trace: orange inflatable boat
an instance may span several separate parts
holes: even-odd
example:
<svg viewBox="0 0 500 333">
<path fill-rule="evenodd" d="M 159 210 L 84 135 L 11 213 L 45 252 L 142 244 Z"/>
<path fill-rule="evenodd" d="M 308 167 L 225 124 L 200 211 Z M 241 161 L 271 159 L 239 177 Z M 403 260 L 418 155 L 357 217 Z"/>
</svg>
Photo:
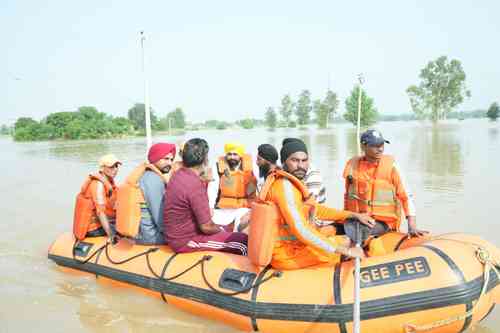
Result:
<svg viewBox="0 0 500 333">
<path fill-rule="evenodd" d="M 51 246 L 48 255 L 57 265 L 95 275 L 99 279 L 108 279 L 142 288 L 160 297 L 166 302 L 192 313 L 226 323 L 242 331 L 277 332 L 326 332 L 337 333 L 352 332 L 354 271 L 353 261 L 346 261 L 333 267 L 320 267 L 280 272 L 268 267 L 254 266 L 247 257 L 217 252 L 204 252 L 176 255 L 166 246 L 155 247 L 134 245 L 126 240 L 120 240 L 118 244 L 109 245 L 103 237 L 85 239 L 77 243 L 71 233 L 60 236 Z M 364 259 L 361 264 L 361 331 L 393 333 L 414 332 L 461 332 L 485 318 L 498 301 L 500 294 L 499 258 L 500 253 L 496 247 L 476 237 L 463 234 L 450 234 L 424 239 L 406 240 L 406 234 L 392 233 L 384 235 L 384 246 L 393 250 L 390 254 Z"/>
</svg>

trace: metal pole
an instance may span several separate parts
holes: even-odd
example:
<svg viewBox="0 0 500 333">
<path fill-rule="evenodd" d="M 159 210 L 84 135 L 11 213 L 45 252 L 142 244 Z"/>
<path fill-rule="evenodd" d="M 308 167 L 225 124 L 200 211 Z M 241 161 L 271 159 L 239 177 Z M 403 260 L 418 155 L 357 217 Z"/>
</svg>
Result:
<svg viewBox="0 0 500 333">
<path fill-rule="evenodd" d="M 151 146 L 152 146 L 151 125 L 150 107 L 149 96 L 149 92 L 146 71 L 145 51 L 144 44 L 145 39 L 144 31 L 140 31 L 141 39 L 142 61 L 142 65 L 144 80 L 144 93 L 145 115 L 145 126 L 147 142 L 147 147 L 148 151 Z"/>
<path fill-rule="evenodd" d="M 360 258 L 355 258 L 354 290 L 353 315 L 353 333 L 360 333 L 360 268 Z M 361 155 L 360 138 L 360 129 L 361 107 L 361 97 L 362 91 L 361 86 L 363 82 L 363 77 L 361 73 L 358 76 L 359 84 L 358 89 L 358 106 L 357 129 L 357 134 L 356 139 L 357 141 L 358 155 Z M 361 238 L 359 226 L 359 220 L 356 227 L 356 248 L 361 248 Z"/>
<path fill-rule="evenodd" d="M 358 155 L 361 155 L 361 150 L 359 138 L 360 138 L 360 124 L 361 112 L 361 108 L 362 98 L 361 100 L 362 94 L 362 89 L 361 87 L 363 83 L 363 76 L 360 72 L 358 75 L 359 84 L 358 89 L 358 104 L 357 123 L 357 136 L 356 136 L 358 151 Z"/>
</svg>

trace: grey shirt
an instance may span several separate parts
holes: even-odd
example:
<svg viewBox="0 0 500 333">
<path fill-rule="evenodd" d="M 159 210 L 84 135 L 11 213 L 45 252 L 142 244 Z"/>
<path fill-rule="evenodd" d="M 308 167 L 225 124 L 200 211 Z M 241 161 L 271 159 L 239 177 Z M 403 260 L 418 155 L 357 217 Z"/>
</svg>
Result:
<svg viewBox="0 0 500 333">
<path fill-rule="evenodd" d="M 165 240 L 163 232 L 163 212 L 164 208 L 165 186 L 166 186 L 161 177 L 154 172 L 146 170 L 144 174 L 139 181 L 139 186 L 143 193 L 148 208 L 141 208 L 141 222 L 138 236 L 136 238 L 138 244 L 164 244 Z"/>
</svg>

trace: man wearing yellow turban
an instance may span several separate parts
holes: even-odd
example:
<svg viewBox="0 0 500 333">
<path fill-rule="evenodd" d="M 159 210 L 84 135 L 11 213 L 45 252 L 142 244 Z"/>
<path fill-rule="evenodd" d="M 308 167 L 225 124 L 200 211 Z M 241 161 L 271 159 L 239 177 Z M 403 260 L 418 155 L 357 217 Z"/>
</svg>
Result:
<svg viewBox="0 0 500 333">
<path fill-rule="evenodd" d="M 247 214 L 249 210 L 251 201 L 255 198 L 256 186 L 256 179 L 253 172 L 253 168 L 252 157 L 245 152 L 245 148 L 241 143 L 235 142 L 227 142 L 224 146 L 224 155 L 219 157 L 215 170 L 217 170 L 215 177 L 215 181 L 209 184 L 209 196 L 211 207 L 215 208 L 214 213 L 214 222 L 223 225 L 229 225 L 234 222 L 234 227 L 237 232 L 239 223 L 246 224 L 249 214 Z"/>
</svg>

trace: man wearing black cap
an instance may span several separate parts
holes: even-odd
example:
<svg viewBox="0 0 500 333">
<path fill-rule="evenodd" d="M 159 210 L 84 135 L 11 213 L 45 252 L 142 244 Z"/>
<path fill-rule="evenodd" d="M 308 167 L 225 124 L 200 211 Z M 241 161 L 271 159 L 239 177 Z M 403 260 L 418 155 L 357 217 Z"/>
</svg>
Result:
<svg viewBox="0 0 500 333">
<path fill-rule="evenodd" d="M 323 204 L 326 202 L 326 188 L 323 181 L 320 171 L 314 167 L 308 159 L 307 165 L 306 174 L 300 173 L 298 178 L 304 183 L 310 192 L 318 203 Z M 285 138 L 282 143 L 282 148 L 290 143 L 296 142 L 298 146 L 302 147 L 307 154 L 307 148 L 304 142 L 297 138 Z M 288 147 L 293 149 L 294 145 Z M 319 225 L 324 225 L 324 223 L 320 223 Z M 286 148 L 284 152 L 287 150 Z"/>
<path fill-rule="evenodd" d="M 269 173 L 277 167 L 278 153 L 276 149 L 273 145 L 269 144 L 261 144 L 258 148 L 258 152 L 256 160 L 256 163 L 258 167 L 259 181 L 257 182 L 261 185 Z"/>
<path fill-rule="evenodd" d="M 362 134 L 360 139 L 363 156 L 352 158 L 345 167 L 343 175 L 346 180 L 344 200 L 344 209 L 362 213 L 367 213 L 374 218 L 376 222 L 364 223 L 362 232 L 375 236 L 380 235 L 390 230 L 399 230 L 401 219 L 401 211 L 402 209 L 408 222 L 408 236 L 423 236 L 426 232 L 416 229 L 416 214 L 412 196 L 404 182 L 400 171 L 392 156 L 384 155 L 384 146 L 388 142 L 378 130 L 369 129 Z M 346 234 L 352 238 L 354 233 L 355 224 L 348 221 L 344 226 Z"/>
</svg>

